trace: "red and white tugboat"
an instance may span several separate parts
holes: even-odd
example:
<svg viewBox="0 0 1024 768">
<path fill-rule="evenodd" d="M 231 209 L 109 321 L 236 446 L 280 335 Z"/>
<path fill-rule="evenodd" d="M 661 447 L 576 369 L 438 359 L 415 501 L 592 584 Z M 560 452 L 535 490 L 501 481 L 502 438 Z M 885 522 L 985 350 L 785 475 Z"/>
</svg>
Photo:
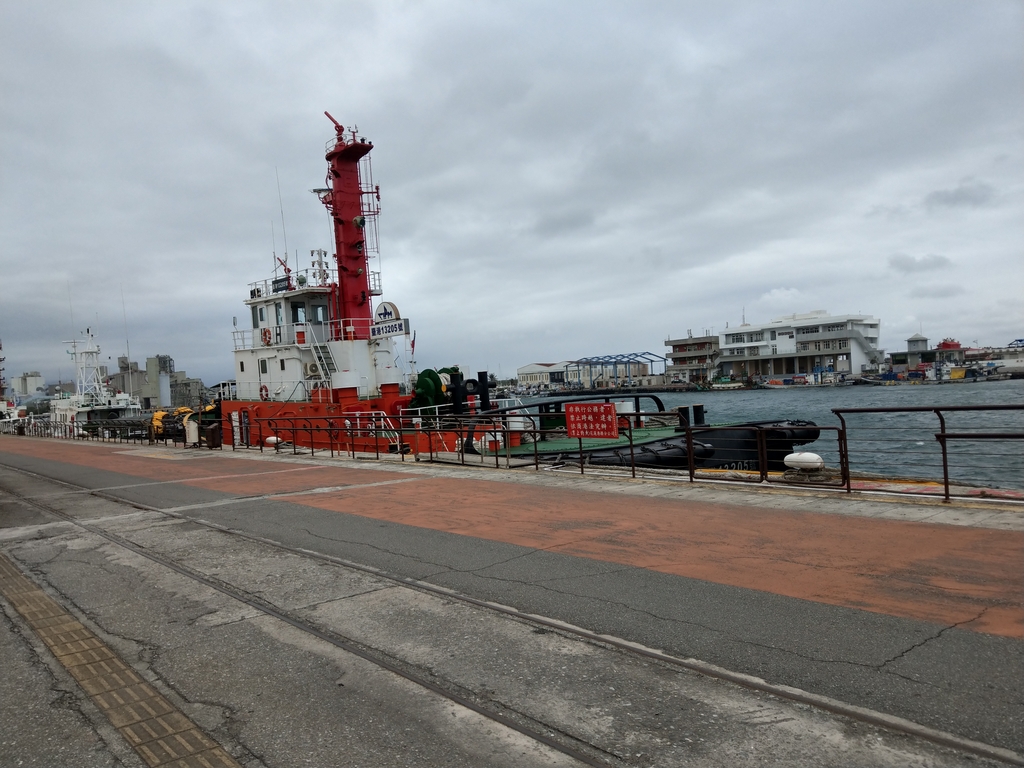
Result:
<svg viewBox="0 0 1024 768">
<path fill-rule="evenodd" d="M 246 304 L 251 310 L 251 329 L 234 330 L 236 388 L 232 398 L 221 402 L 222 415 L 229 420 L 236 443 L 254 444 L 267 438 L 350 448 L 380 449 L 381 430 L 353 429 L 353 423 L 392 421 L 413 399 L 400 393 L 406 377 L 398 363 L 410 333 L 409 321 L 401 316 L 393 303 L 382 301 L 374 307 L 374 298 L 381 295 L 380 272 L 371 270 L 369 260 L 378 250 L 376 221 L 379 211 L 379 188 L 372 184 L 369 157 L 373 144 L 324 113 L 335 125 L 335 135 L 326 148 L 328 171 L 325 188 L 314 190 L 332 217 L 335 252 L 313 251 L 311 268 L 297 271 L 280 259 L 273 278 L 250 284 Z M 364 434 L 366 446 L 352 445 L 352 438 Z M 296 423 L 309 427 L 301 437 L 294 431 Z M 399 443 L 390 450 L 409 448 Z"/>
</svg>

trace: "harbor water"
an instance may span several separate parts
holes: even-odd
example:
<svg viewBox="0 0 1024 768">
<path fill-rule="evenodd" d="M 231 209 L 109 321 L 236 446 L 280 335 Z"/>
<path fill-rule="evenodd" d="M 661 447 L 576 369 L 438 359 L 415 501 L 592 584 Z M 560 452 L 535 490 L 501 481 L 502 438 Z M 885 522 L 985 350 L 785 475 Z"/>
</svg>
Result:
<svg viewBox="0 0 1024 768">
<path fill-rule="evenodd" d="M 667 393 L 659 394 L 667 410 L 703 403 L 709 425 L 772 420 L 808 420 L 820 425 L 841 426 L 832 408 L 861 408 L 1024 404 L 1024 380 L 934 385 L 861 386 Z M 934 435 L 941 430 L 938 418 L 934 413 L 884 413 L 846 415 L 852 472 L 901 477 L 938 479 L 942 477 L 941 447 Z M 987 487 L 1024 489 L 1024 441 L 976 441 L 960 440 L 948 442 L 951 480 Z M 945 413 L 947 432 L 1024 432 L 1024 410 Z M 828 430 L 815 443 L 799 448 L 822 455 L 829 466 L 839 466 L 836 432 Z M 652 409 L 649 401 L 642 407 Z"/>
</svg>

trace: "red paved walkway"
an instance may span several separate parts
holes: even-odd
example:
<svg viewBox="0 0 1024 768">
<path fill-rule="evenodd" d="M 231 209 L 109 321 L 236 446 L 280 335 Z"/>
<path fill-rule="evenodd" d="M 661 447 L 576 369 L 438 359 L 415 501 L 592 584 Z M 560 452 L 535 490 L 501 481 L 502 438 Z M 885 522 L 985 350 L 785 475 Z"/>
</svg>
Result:
<svg viewBox="0 0 1024 768">
<path fill-rule="evenodd" d="M 232 494 L 250 495 L 347 485 L 344 490 L 288 498 L 293 503 L 627 565 L 813 601 L 946 624 L 962 623 L 967 629 L 1024 639 L 1024 533 L 678 500 L 641 497 L 469 479 L 436 478 L 363 469 L 312 467 L 236 460 L 222 454 L 203 453 L 186 462 L 119 454 L 125 447 L 85 445 L 55 441 L 0 438 L 0 450 L 113 471 L 145 479 L 172 481 Z M 371 487 L 366 484 L 413 477 L 413 482 Z"/>
</svg>

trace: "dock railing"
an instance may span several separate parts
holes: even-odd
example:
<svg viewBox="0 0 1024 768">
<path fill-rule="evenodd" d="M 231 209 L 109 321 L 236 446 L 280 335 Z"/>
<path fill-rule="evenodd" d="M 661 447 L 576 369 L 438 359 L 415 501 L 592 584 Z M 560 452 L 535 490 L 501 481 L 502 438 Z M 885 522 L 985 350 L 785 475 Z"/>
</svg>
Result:
<svg viewBox="0 0 1024 768">
<path fill-rule="evenodd" d="M 938 496 L 947 502 L 955 497 L 1024 499 L 1024 404 L 997 405 L 853 408 L 833 409 L 840 425 L 815 425 L 819 437 L 812 443 L 794 445 L 776 426 L 691 424 L 677 411 L 620 413 L 620 443 L 569 438 L 562 414 L 517 412 L 491 414 L 418 413 L 395 416 L 379 412 L 352 412 L 329 417 L 291 416 L 237 420 L 225 415 L 219 426 L 204 424 L 188 436 L 156 436 L 143 420 L 62 424 L 34 418 L 0 420 L 0 434 L 111 442 L 150 443 L 171 440 L 185 448 L 201 447 L 222 448 L 346 456 L 353 458 L 408 460 L 510 469 L 525 468 L 654 477 L 662 479 L 787 485 Z M 790 470 L 781 463 L 788 452 L 816 452 L 826 464 L 821 470 Z M 674 440 L 677 455 L 660 466 L 656 454 L 668 439 Z M 602 463 L 593 462 L 588 450 L 600 447 L 606 452 Z M 739 448 L 728 441 L 738 428 L 746 435 Z M 703 442 L 716 447 L 710 461 L 702 453 Z M 686 450 L 679 453 L 680 437 Z"/>
<path fill-rule="evenodd" d="M 142 420 L 98 420 L 75 423 L 58 422 L 29 416 L 25 418 L 0 420 L 0 434 L 37 437 L 44 437 L 71 440 L 85 440 L 101 442 L 132 443 L 144 443 L 147 439 L 147 423 Z"/>
<path fill-rule="evenodd" d="M 911 482 L 932 481 L 936 489 L 941 481 L 943 501 L 949 502 L 954 495 L 984 496 L 987 489 L 1024 490 L 1024 454 L 1020 441 L 1024 439 L 1024 404 L 999 404 L 995 405 L 969 405 L 843 408 L 832 409 L 842 425 L 840 441 L 841 459 L 845 467 L 846 491 L 851 492 L 850 468 L 856 465 L 861 472 L 890 478 L 897 472 Z"/>
<path fill-rule="evenodd" d="M 846 483 L 845 464 L 815 471 L 790 470 L 781 462 L 794 446 L 777 427 L 753 426 L 741 428 L 755 441 L 752 451 L 748 438 L 741 449 L 724 441 L 735 440 L 736 426 L 682 425 L 667 435 L 664 430 L 680 420 L 677 411 L 620 414 L 620 442 L 614 445 L 606 440 L 569 438 L 564 423 L 552 426 L 553 413 L 528 413 L 518 412 L 501 414 L 431 414 L 392 416 L 379 412 L 355 412 L 332 417 L 303 417 L 299 416 L 256 418 L 243 425 L 224 418 L 225 444 L 236 450 L 250 449 L 313 455 L 317 452 L 367 458 L 484 466 L 500 469 L 571 470 L 586 474 L 628 471 L 632 478 L 656 471 L 659 478 L 771 484 L 842 488 Z M 711 466 L 702 455 L 702 441 L 712 441 L 721 434 L 724 455 L 742 457 L 717 461 L 723 466 Z M 829 455 L 841 455 L 840 427 L 813 427 L 820 435 L 817 442 L 831 446 Z M 669 439 L 685 442 L 685 451 L 663 466 L 652 459 Z M 594 464 L 588 454 L 597 447 L 619 457 Z M 651 429 L 661 428 L 661 437 L 652 437 Z"/>
</svg>

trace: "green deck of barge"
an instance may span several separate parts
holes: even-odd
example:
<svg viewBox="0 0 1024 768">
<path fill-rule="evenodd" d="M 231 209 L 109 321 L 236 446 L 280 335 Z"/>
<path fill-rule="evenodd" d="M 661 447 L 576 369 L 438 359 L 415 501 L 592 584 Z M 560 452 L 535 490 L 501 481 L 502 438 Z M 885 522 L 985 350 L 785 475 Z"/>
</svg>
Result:
<svg viewBox="0 0 1024 768">
<path fill-rule="evenodd" d="M 545 439 L 537 443 L 537 451 L 541 453 L 572 452 L 578 452 L 580 444 L 578 438 L 563 437 L 555 439 Z M 674 437 L 679 435 L 673 426 L 634 429 L 632 435 L 634 444 L 656 439 Z M 629 433 L 622 433 L 617 440 L 583 438 L 583 447 L 588 450 L 619 447 L 629 449 Z M 534 451 L 534 442 L 528 442 L 510 448 L 510 454 L 514 456 L 532 455 Z M 504 454 L 506 449 L 502 448 L 499 452 Z"/>
</svg>

